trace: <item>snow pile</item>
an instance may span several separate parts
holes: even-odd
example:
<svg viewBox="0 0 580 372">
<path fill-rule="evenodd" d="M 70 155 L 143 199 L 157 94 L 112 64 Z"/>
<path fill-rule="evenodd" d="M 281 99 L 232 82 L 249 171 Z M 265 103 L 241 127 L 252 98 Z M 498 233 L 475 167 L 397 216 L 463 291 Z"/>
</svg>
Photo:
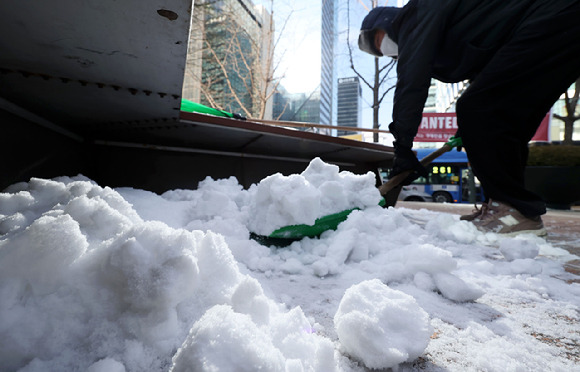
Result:
<svg viewBox="0 0 580 372">
<path fill-rule="evenodd" d="M 302 173 L 285 176 L 278 173 L 264 179 L 249 191 L 251 195 L 249 230 L 261 235 L 268 235 L 279 228 L 285 226 L 302 224 L 314 225 L 316 218 L 354 208 L 363 208 L 377 205 L 381 199 L 380 194 L 375 186 L 376 179 L 373 173 L 369 172 L 365 175 L 356 175 L 347 171 L 340 171 L 338 166 L 325 163 L 319 158 L 315 158 Z"/>
<path fill-rule="evenodd" d="M 0 359 L 5 370 L 16 370 L 26 366 L 26 371 L 67 370 L 163 371 L 170 365 L 176 349 L 182 348 L 175 358 L 174 370 L 253 370 L 257 365 L 272 370 L 310 369 L 322 371 L 334 369 L 333 346 L 329 340 L 308 331 L 313 326 L 299 308 L 288 311 L 264 295 L 261 285 L 253 278 L 242 274 L 223 237 L 210 232 L 176 230 L 160 222 L 142 220 L 128 203 L 114 190 L 101 187 L 82 178 L 62 178 L 53 180 L 34 179 L 27 183 L 15 185 L 1 194 L 0 213 L 2 238 L 0 242 Z M 309 358 L 300 357 L 304 348 L 309 350 Z"/>
<path fill-rule="evenodd" d="M 256 208 L 257 201 L 284 199 L 277 191 L 293 192 L 294 178 L 277 176 L 245 191 L 234 178 L 223 180 L 204 179 L 196 190 L 173 190 L 160 195 L 142 190 L 102 187 L 83 177 L 32 180 L 9 187 L 0 197 L 0 371 L 208 371 L 272 371 L 357 372 L 398 365 L 399 370 L 573 370 L 577 365 L 577 347 L 580 343 L 580 286 L 561 264 L 577 257 L 536 237 L 505 238 L 478 232 L 473 225 L 449 214 L 378 207 L 374 187 L 367 193 L 368 177 L 338 173 L 335 168 L 315 160 L 301 176 L 315 189 L 335 190 L 320 194 L 320 203 L 312 203 L 311 192 L 292 194 L 305 217 L 331 213 L 356 205 L 364 208 L 354 212 L 334 231 L 326 231 L 319 239 L 306 238 L 283 248 L 262 246 L 248 237 L 259 213 L 277 215 L 283 225 L 296 222 L 284 209 L 295 207 L 281 203 Z M 340 194 L 341 189 L 349 203 L 325 197 Z"/>
<path fill-rule="evenodd" d="M 415 280 L 424 290 L 441 292 L 445 297 L 455 301 L 474 301 L 485 293 L 476 285 L 466 282 L 454 274 L 458 265 L 451 252 L 433 245 L 420 226 L 408 220 L 400 210 L 372 206 L 362 211 L 353 211 L 336 231 L 327 231 L 322 235 L 323 239 L 305 239 L 298 243 L 294 243 L 289 250 L 282 253 L 285 262 L 281 264 L 268 258 L 247 261 L 248 266 L 254 270 L 265 271 L 281 269 L 287 273 L 296 274 L 309 273 L 321 277 L 340 274 L 349 266 L 377 276 L 385 283 L 410 281 Z"/>
<path fill-rule="evenodd" d="M 172 371 L 252 371 L 256 370 L 275 371 L 300 371 L 305 370 L 334 371 L 334 346 L 329 340 L 323 339 L 307 331 L 312 328 L 299 309 L 287 313 L 272 323 L 270 327 L 263 327 L 268 324 L 261 321 L 255 322 L 250 315 L 238 312 L 226 305 L 218 305 L 208 310 L 200 320 L 193 326 L 187 339 L 175 357 Z"/>
<path fill-rule="evenodd" d="M 422 355 L 429 342 L 432 332 L 429 322 L 428 314 L 418 305 L 414 298 L 402 292 L 391 289 L 378 280 L 374 279 L 360 283 L 348 289 L 340 303 L 338 310 L 334 318 L 337 333 L 342 346 L 347 353 L 360 360 L 369 368 L 377 369 L 392 368 L 404 362 L 413 360 Z"/>
</svg>

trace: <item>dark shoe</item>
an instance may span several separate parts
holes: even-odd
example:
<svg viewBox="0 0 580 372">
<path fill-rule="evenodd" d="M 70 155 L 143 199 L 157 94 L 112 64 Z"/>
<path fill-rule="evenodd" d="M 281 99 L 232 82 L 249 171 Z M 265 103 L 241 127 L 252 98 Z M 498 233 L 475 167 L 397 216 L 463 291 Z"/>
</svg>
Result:
<svg viewBox="0 0 580 372">
<path fill-rule="evenodd" d="M 474 205 L 474 209 L 475 208 L 471 214 L 466 215 L 462 215 L 460 218 L 460 220 L 469 221 L 473 221 L 483 213 L 483 210 L 487 208 L 487 203 L 483 203 L 481 208 L 478 208 L 477 205 Z"/>
<path fill-rule="evenodd" d="M 527 233 L 539 236 L 545 236 L 547 234 L 540 216 L 530 218 L 523 215 L 514 208 L 507 204 L 500 202 L 490 200 L 488 204 L 482 205 L 481 214 L 473 219 L 472 222 L 481 232 L 491 232 L 511 236 Z"/>
</svg>

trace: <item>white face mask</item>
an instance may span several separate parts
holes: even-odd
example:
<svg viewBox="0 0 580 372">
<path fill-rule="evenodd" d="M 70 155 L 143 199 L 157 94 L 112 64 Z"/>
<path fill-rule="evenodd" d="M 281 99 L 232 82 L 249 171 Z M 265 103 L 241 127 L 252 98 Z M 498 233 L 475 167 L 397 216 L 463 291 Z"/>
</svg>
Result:
<svg viewBox="0 0 580 372">
<path fill-rule="evenodd" d="M 385 34 L 381 43 L 380 48 L 380 49 L 384 56 L 395 57 L 399 56 L 398 55 L 398 45 Z"/>
</svg>

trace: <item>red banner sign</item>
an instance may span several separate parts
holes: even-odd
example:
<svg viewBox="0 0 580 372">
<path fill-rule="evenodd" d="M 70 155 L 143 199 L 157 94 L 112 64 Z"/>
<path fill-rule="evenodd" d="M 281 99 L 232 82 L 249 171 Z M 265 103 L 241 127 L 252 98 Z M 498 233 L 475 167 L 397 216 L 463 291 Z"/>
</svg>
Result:
<svg viewBox="0 0 580 372">
<path fill-rule="evenodd" d="M 550 141 L 550 130 L 551 116 L 551 112 L 549 112 L 544 118 L 541 123 L 536 132 L 536 133 L 532 139 L 532 141 Z"/>
<path fill-rule="evenodd" d="M 422 119 L 415 142 L 447 142 L 450 137 L 454 136 L 457 130 L 457 118 L 455 113 L 424 113 Z M 549 112 L 542 121 L 532 141 L 549 141 L 549 131 L 551 116 Z"/>
<path fill-rule="evenodd" d="M 415 142 L 447 142 L 450 137 L 454 136 L 457 130 L 457 119 L 455 113 L 423 113 L 422 121 L 417 135 L 415 138 Z"/>
</svg>

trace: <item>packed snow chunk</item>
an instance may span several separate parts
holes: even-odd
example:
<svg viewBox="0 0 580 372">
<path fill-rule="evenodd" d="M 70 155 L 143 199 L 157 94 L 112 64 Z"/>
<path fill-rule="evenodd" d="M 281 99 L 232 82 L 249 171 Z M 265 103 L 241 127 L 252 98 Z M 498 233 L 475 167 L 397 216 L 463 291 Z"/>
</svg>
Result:
<svg viewBox="0 0 580 372">
<path fill-rule="evenodd" d="M 327 182 L 332 181 L 338 180 L 339 176 L 339 167 L 335 165 L 325 163 L 321 159 L 317 157 L 311 161 L 307 168 L 303 171 L 301 175 L 305 177 L 312 185 L 318 188 Z"/>
<path fill-rule="evenodd" d="M 357 239 L 358 235 L 357 231 L 353 229 L 339 231 L 333 239 L 331 245 L 330 245 L 326 254 L 326 258 L 332 260 L 337 266 L 344 264 L 358 245 Z M 358 261 L 361 261 L 368 258 L 368 252 L 366 256 L 358 254 L 355 256 L 363 258 Z"/>
<path fill-rule="evenodd" d="M 250 207 L 250 214 L 249 229 L 257 234 L 268 235 L 278 228 L 289 225 L 304 224 L 311 225 L 315 223 L 316 218 L 322 215 L 320 203 L 321 197 L 320 191 L 299 175 L 291 175 L 287 177 L 280 174 L 275 174 L 264 179 L 256 186 L 255 190 L 249 189 L 255 192 L 254 202 Z"/>
<path fill-rule="evenodd" d="M 425 291 L 432 291 L 436 290 L 436 286 L 432 276 L 424 272 L 418 272 L 414 275 L 413 282 L 416 287 Z"/>
<path fill-rule="evenodd" d="M 4 216 L 0 214 L 0 235 L 6 234 L 9 232 L 18 230 L 28 224 L 27 217 L 23 214 L 18 212 L 11 215 Z"/>
<path fill-rule="evenodd" d="M 345 200 L 334 197 L 334 195 L 324 195 L 322 202 L 324 207 L 329 209 L 328 213 L 334 213 L 347 209 L 357 207 L 362 208 L 368 206 L 373 206 L 377 205 L 380 199 L 380 194 L 375 186 L 376 180 L 375 175 L 371 172 L 362 175 L 358 175 L 347 171 L 339 171 L 339 167 L 325 163 L 319 158 L 314 158 L 302 174 L 314 186 L 324 191 L 328 186 L 329 190 L 336 190 L 340 196 L 345 195 Z"/>
<path fill-rule="evenodd" d="M 375 175 L 371 172 L 361 175 L 357 175 L 347 171 L 340 172 L 338 166 L 325 163 L 320 158 L 316 158 L 311 161 L 309 165 L 301 175 L 311 184 L 320 190 L 323 197 L 321 201 L 322 207 L 325 214 L 330 214 L 357 207 L 360 208 L 377 205 L 380 199 L 380 195 L 375 185 L 376 181 Z"/>
<path fill-rule="evenodd" d="M 0 251 L 2 255 L 0 262 L 0 278 L 17 278 L 25 282 L 35 294 L 47 294 L 57 289 L 59 285 L 63 283 L 63 277 L 72 263 L 85 253 L 89 245 L 79 228 L 79 224 L 68 215 L 56 213 L 54 216 L 46 215 L 39 218 L 25 229 L 17 233 L 10 239 L 0 241 Z"/>
<path fill-rule="evenodd" d="M 237 263 L 223 236 L 209 232 L 198 242 L 197 253 L 198 264 L 200 268 L 199 283 L 208 283 L 197 290 L 196 297 L 201 300 L 208 303 L 224 303 L 230 299 L 235 289 L 242 279 L 242 275 L 239 270 Z"/>
<path fill-rule="evenodd" d="M 96 362 L 87 368 L 87 372 L 126 372 L 125 366 L 121 363 L 113 359 L 109 358 L 105 358 Z"/>
<path fill-rule="evenodd" d="M 317 334 L 315 328 L 307 318 L 300 307 L 296 307 L 287 312 L 278 312 L 272 318 L 270 326 L 270 333 L 275 347 L 279 349 L 287 360 L 287 372 L 289 360 L 294 360 L 290 365 L 295 366 L 298 359 L 302 368 L 292 370 L 303 371 L 310 371 L 331 372 L 335 370 L 334 353 L 334 345 L 330 340 Z"/>
<path fill-rule="evenodd" d="M 195 236 L 185 230 L 174 230 L 159 222 L 146 222 L 131 228 L 111 245 L 111 252 L 103 267 L 102 275 L 106 275 L 111 287 L 129 304 L 140 310 L 150 310 L 159 306 L 172 307 L 193 295 L 198 280 L 199 270 L 197 259 L 193 250 L 197 243 Z"/>
<path fill-rule="evenodd" d="M 193 326 L 188 337 L 173 359 L 172 372 L 239 371 L 285 371 L 285 360 L 282 354 L 273 344 L 271 338 L 267 332 L 255 324 L 248 315 L 235 313 L 231 307 L 224 305 L 216 305 L 207 311 Z"/>
<path fill-rule="evenodd" d="M 499 249 L 502 254 L 506 260 L 511 261 L 518 259 L 533 259 L 539 254 L 540 248 L 536 242 L 530 239 L 526 239 L 525 237 L 518 237 L 514 238 L 509 238 L 501 240 L 499 244 Z"/>
<path fill-rule="evenodd" d="M 463 302 L 474 301 L 483 296 L 484 292 L 480 289 L 472 285 L 470 285 L 455 275 L 448 273 L 437 273 L 433 275 L 434 282 L 437 288 L 445 298 L 459 302 Z"/>
<path fill-rule="evenodd" d="M 205 221 L 209 220 L 218 216 L 229 219 L 238 217 L 240 207 L 246 204 L 247 193 L 237 181 L 236 177 L 231 177 L 227 179 L 213 180 L 210 176 L 198 184 L 198 188 L 194 191 L 190 190 L 174 190 L 165 192 L 162 196 L 166 200 L 175 202 L 190 201 L 190 220 L 198 219 Z"/>
<path fill-rule="evenodd" d="M 27 191 L 19 191 L 12 193 L 4 192 L 0 193 L 0 215 L 10 215 L 19 211 L 27 208 L 31 206 L 35 201 L 33 196 Z"/>
<path fill-rule="evenodd" d="M 466 221 L 458 221 L 455 216 L 448 214 L 439 214 L 434 216 L 425 224 L 425 230 L 431 234 L 440 238 L 464 244 L 470 244 L 476 241 L 481 234 L 473 224 Z"/>
<path fill-rule="evenodd" d="M 392 368 L 404 362 L 411 361 L 420 356 L 424 351 L 429 343 L 432 332 L 428 315 L 418 304 L 414 298 L 404 293 L 390 288 L 377 279 L 362 282 L 347 289 L 334 318 L 334 322 L 340 343 L 345 353 L 362 362 L 369 368 L 378 369 Z"/>
<path fill-rule="evenodd" d="M 370 172 L 364 175 L 358 175 L 345 171 L 340 172 L 337 166 L 327 164 L 316 157 L 303 173 L 284 176 L 278 173 L 264 179 L 258 184 L 251 187 L 249 191 L 249 199 L 250 209 L 248 227 L 252 232 L 263 235 L 267 235 L 284 226 L 304 224 L 313 225 L 317 218 L 354 208 L 363 208 L 377 205 L 380 200 L 380 194 L 375 186 L 375 176 Z"/>
<path fill-rule="evenodd" d="M 73 198 L 64 208 L 64 212 L 68 214 L 78 222 L 82 232 L 96 242 L 101 242 L 111 238 L 121 233 L 138 221 L 133 211 L 127 214 L 122 213 L 122 208 L 113 207 L 101 196 L 88 197 L 87 194 Z"/>
<path fill-rule="evenodd" d="M 387 252 L 385 256 L 388 261 L 395 263 L 401 263 L 409 274 L 413 275 L 418 272 L 424 272 L 432 274 L 440 272 L 448 272 L 456 269 L 457 263 L 450 252 L 430 244 L 421 244 L 423 245 L 407 246 Z"/>
<path fill-rule="evenodd" d="M 508 265 L 508 269 L 511 274 L 518 275 L 537 275 L 541 274 L 543 270 L 541 265 L 536 259 L 517 259 L 510 261 Z"/>
<path fill-rule="evenodd" d="M 260 325 L 268 324 L 270 319 L 270 300 L 264 295 L 262 287 L 257 280 L 248 276 L 243 279 L 243 280 L 236 289 L 232 296 L 232 306 L 235 312 L 250 315 L 253 322 Z"/>
<path fill-rule="evenodd" d="M 131 224 L 140 221 L 139 217 L 129 204 L 116 192 L 108 187 L 102 188 L 84 177 L 78 176 L 73 178 L 61 177 L 50 180 L 33 178 L 27 183 L 20 183 L 7 188 L 4 193 L 0 193 L 0 234 L 21 230 L 42 216 L 48 214 L 52 215 L 61 214 L 63 211 L 79 223 L 82 233 L 92 235 L 95 239 L 104 240 L 121 231 Z M 103 232 L 102 236 L 95 236 L 94 232 Z"/>
</svg>

